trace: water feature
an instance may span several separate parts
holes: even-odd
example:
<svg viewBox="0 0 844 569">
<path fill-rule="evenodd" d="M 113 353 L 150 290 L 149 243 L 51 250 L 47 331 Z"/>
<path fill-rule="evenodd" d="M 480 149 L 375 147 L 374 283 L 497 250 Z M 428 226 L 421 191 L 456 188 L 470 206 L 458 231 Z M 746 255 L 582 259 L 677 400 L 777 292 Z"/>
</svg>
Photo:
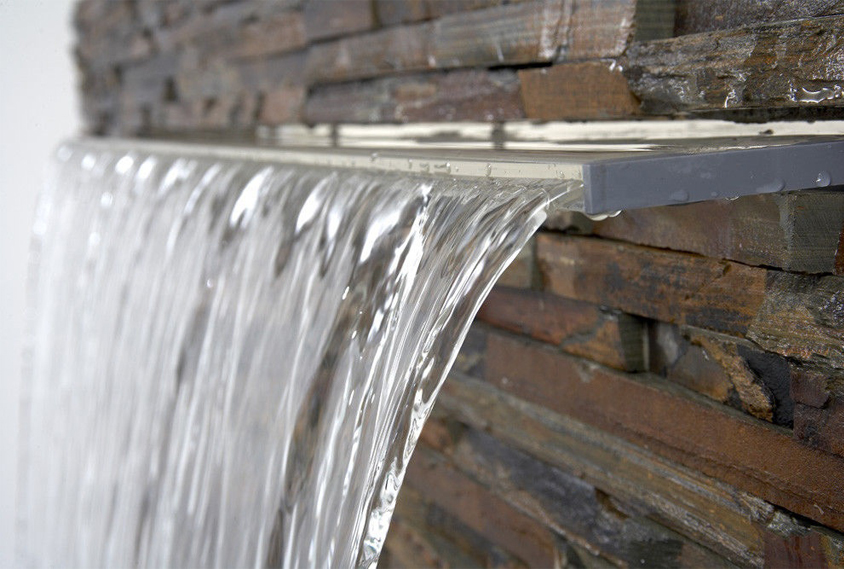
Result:
<svg viewBox="0 0 844 569">
<path fill-rule="evenodd" d="M 318 168 L 159 151 L 127 151 L 70 143 L 58 149 L 36 219 L 32 274 L 33 328 L 24 411 L 20 560 L 25 565 L 106 567 L 247 566 L 320 567 L 372 566 L 377 560 L 404 472 L 420 430 L 473 317 L 489 288 L 544 218 L 549 192 L 540 184 Z"/>
</svg>

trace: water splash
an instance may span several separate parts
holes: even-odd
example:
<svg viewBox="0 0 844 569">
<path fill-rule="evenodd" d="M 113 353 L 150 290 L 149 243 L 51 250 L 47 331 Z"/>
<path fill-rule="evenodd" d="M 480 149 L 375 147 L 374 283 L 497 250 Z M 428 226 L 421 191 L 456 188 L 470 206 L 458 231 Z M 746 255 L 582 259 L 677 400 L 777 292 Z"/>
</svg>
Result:
<svg viewBox="0 0 844 569">
<path fill-rule="evenodd" d="M 377 561 L 404 472 L 420 430 L 473 317 L 491 285 L 542 221 L 548 193 L 539 185 L 325 170 L 157 153 L 92 150 L 76 142 L 59 149 L 36 219 L 32 287 L 35 306 L 28 392 L 24 402 L 24 445 L 21 509 L 21 562 L 26 565 L 116 566 L 251 566 L 316 567 L 371 566 Z"/>
</svg>

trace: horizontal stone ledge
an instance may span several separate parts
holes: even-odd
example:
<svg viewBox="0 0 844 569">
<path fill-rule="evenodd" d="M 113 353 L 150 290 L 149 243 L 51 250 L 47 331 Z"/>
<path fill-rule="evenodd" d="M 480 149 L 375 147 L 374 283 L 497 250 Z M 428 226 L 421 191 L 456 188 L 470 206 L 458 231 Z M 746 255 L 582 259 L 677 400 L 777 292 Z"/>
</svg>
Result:
<svg viewBox="0 0 844 569">
<path fill-rule="evenodd" d="M 593 304 L 568 299 L 537 291 L 496 286 L 487 298 L 478 313 L 477 320 L 498 328 L 530 337 L 556 347 L 565 353 L 586 358 L 611 367 L 627 371 L 643 371 L 645 364 L 645 328 L 643 320 L 617 310 L 605 309 Z"/>
<path fill-rule="evenodd" d="M 838 246 L 844 236 L 844 191 L 811 191 L 741 197 L 735 200 L 716 200 L 691 204 L 626 211 L 617 216 L 591 224 L 591 232 L 598 236 L 661 248 L 698 253 L 705 256 L 733 260 L 746 264 L 781 268 L 789 271 L 811 273 L 844 273 L 844 248 Z"/>
<path fill-rule="evenodd" d="M 675 34 L 682 35 L 750 26 L 780 21 L 844 14 L 844 0 L 780 0 L 775 2 L 754 0 L 678 0 L 676 10 Z"/>
<path fill-rule="evenodd" d="M 631 44 L 623 61 L 624 73 L 634 94 L 640 99 L 646 113 L 673 113 L 788 108 L 844 107 L 844 62 L 840 56 L 844 51 L 844 36 L 840 32 L 844 24 L 844 16 L 828 17 L 789 21 L 730 30 L 688 35 L 676 38 Z"/>
<path fill-rule="evenodd" d="M 640 504 L 627 504 L 623 497 L 598 490 L 576 474 L 556 467 L 508 444 L 496 437 L 471 427 L 460 429 L 460 425 L 446 417 L 436 416 L 428 425 L 458 433 L 450 445 L 443 446 L 439 440 L 429 445 L 430 438 L 423 437 L 418 448 L 431 455 L 444 457 L 439 461 L 448 464 L 484 486 L 492 494 L 565 537 L 567 542 L 581 545 L 618 564 L 656 566 L 689 564 L 704 567 L 725 567 L 731 565 L 726 559 L 688 538 L 654 521 L 643 513 Z M 638 545 L 642 542 L 652 544 L 645 553 Z M 426 474 L 425 481 L 438 475 L 436 469 Z"/>
<path fill-rule="evenodd" d="M 792 439 L 789 432 L 712 402 L 648 374 L 626 374 L 566 355 L 528 341 L 489 333 L 487 340 L 484 378 L 499 390 L 562 415 L 567 415 L 645 447 L 660 455 L 723 481 L 789 510 L 840 530 L 844 528 L 844 496 L 840 491 L 840 473 L 844 467 L 844 458 L 809 448 Z"/>
<path fill-rule="evenodd" d="M 765 567 L 801 559 L 812 559 L 820 552 L 828 556 L 824 562 L 834 566 L 844 561 L 844 536 L 821 527 L 809 525 L 778 509 L 751 493 L 660 456 L 651 449 L 626 440 L 624 434 L 612 433 L 567 414 L 557 414 L 544 405 L 529 403 L 483 380 L 456 373 L 446 381 L 434 412 L 434 422 L 423 430 L 423 441 L 460 461 L 468 451 L 464 440 L 466 428 L 448 427 L 448 421 L 460 421 L 555 467 L 572 474 L 610 496 L 634 507 L 636 511 L 694 541 L 702 544 L 740 566 Z M 712 433 L 704 430 L 701 437 Z"/>
<path fill-rule="evenodd" d="M 844 313 L 841 309 L 844 281 L 841 276 L 812 276 L 748 266 L 734 262 L 596 238 L 543 233 L 537 235 L 537 262 L 547 290 L 564 297 L 619 309 L 624 312 L 670 323 L 693 326 L 750 339 L 767 351 L 838 368 L 844 368 Z"/>
</svg>

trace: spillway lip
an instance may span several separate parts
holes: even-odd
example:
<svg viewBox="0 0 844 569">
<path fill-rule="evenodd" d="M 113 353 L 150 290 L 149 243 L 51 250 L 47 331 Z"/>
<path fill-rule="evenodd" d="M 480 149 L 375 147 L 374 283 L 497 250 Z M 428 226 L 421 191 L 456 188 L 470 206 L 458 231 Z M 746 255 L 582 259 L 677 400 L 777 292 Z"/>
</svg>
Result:
<svg viewBox="0 0 844 569">
<path fill-rule="evenodd" d="M 675 121 L 655 129 L 650 123 L 638 123 L 642 136 L 635 139 L 636 123 L 602 124 L 591 137 L 583 128 L 551 128 L 547 125 L 505 125 L 504 129 L 485 124 L 431 125 L 382 126 L 305 127 L 295 124 L 279 130 L 275 138 L 267 135 L 246 145 L 190 140 L 87 138 L 85 144 L 120 152 L 146 151 L 191 156 L 335 168 L 348 168 L 464 178 L 489 178 L 544 181 L 581 189 L 576 199 L 560 200 L 555 207 L 597 215 L 614 211 L 737 197 L 756 194 L 815 189 L 836 189 L 844 183 L 844 121 L 819 126 L 808 123 L 786 124 L 775 131 L 762 125 L 733 125 L 716 127 L 705 121 Z M 692 123 L 703 123 L 698 132 Z M 537 131 L 544 134 L 531 138 Z"/>
</svg>

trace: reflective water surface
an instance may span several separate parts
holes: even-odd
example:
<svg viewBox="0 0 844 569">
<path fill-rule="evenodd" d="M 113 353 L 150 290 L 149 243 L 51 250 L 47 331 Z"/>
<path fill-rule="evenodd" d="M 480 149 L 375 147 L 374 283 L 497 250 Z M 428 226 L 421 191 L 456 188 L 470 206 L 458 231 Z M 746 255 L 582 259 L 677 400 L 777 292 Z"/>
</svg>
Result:
<svg viewBox="0 0 844 569">
<path fill-rule="evenodd" d="M 36 219 L 32 277 L 33 320 L 24 413 L 20 514 L 21 564 L 35 566 L 118 567 L 239 566 L 326 567 L 369 566 L 376 563 L 403 475 L 419 433 L 474 314 L 493 282 L 543 220 L 547 194 L 542 187 L 487 179 L 461 180 L 294 167 L 252 161 L 182 157 L 172 153 L 105 151 L 72 142 L 58 149 Z"/>
</svg>

